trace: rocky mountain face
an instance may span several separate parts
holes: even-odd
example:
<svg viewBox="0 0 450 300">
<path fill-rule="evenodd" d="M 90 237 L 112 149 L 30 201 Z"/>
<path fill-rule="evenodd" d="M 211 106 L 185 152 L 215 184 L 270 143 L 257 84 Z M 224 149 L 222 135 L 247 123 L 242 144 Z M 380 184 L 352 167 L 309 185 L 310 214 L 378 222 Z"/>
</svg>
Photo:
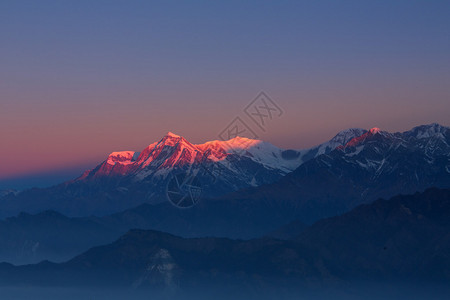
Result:
<svg viewBox="0 0 450 300">
<path fill-rule="evenodd" d="M 274 184 L 265 185 L 258 188 L 244 190 L 226 197 L 239 201 L 274 202 L 281 211 L 287 206 L 292 213 L 288 217 L 310 223 L 322 218 L 343 213 L 362 203 L 368 203 L 379 198 L 387 198 L 401 193 L 406 194 L 424 190 L 429 187 L 439 187 L 446 188 L 450 187 L 450 131 L 448 127 L 444 127 L 437 124 L 431 124 L 417 127 L 402 133 L 390 133 L 374 128 L 360 136 L 353 138 L 347 143 L 326 154 L 320 155 L 306 162 Z"/>
<path fill-rule="evenodd" d="M 168 132 L 159 142 L 153 143 L 140 152 L 128 151 L 114 152 L 109 155 L 106 160 L 95 168 L 87 171 L 77 179 L 46 189 L 32 189 L 16 194 L 10 194 L 0 197 L 0 217 L 11 216 L 23 211 L 35 213 L 50 209 L 58 211 L 70 216 L 103 215 L 120 211 L 145 203 L 155 204 L 168 201 L 168 184 L 178 174 L 183 174 L 196 180 L 202 198 L 212 198 L 245 188 L 258 186 L 274 182 L 296 169 L 300 164 L 320 154 L 327 153 L 336 147 L 344 144 L 364 131 L 360 129 L 351 129 L 339 133 L 330 141 L 313 148 L 299 151 L 295 150 L 283 150 L 263 141 L 237 137 L 227 141 L 213 141 L 202 144 L 192 144 L 180 136 Z"/>
<path fill-rule="evenodd" d="M 200 183 L 203 196 L 209 198 L 246 187 L 259 185 L 276 181 L 286 174 L 294 170 L 301 162 L 299 158 L 290 160 L 283 158 L 283 150 L 265 142 L 238 137 L 227 141 L 214 141 L 196 145 L 189 143 L 185 138 L 169 133 L 158 142 L 152 144 L 139 153 L 130 151 L 114 152 L 101 164 L 94 169 L 86 172 L 81 177 L 70 183 L 71 188 L 86 185 L 104 191 L 108 191 L 108 187 L 112 187 L 114 192 L 118 191 L 132 197 L 137 193 L 151 203 L 159 203 L 165 200 L 165 187 L 173 174 L 182 172 L 195 177 Z"/>
</svg>

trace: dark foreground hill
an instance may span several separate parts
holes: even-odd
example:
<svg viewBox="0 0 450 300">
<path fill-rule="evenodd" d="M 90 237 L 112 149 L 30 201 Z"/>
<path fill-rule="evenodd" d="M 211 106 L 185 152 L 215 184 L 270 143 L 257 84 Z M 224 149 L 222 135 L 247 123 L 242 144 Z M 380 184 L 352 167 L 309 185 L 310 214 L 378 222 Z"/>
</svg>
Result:
<svg viewBox="0 0 450 300">
<path fill-rule="evenodd" d="M 111 286 L 179 288 L 215 284 L 231 284 L 247 286 L 309 286 L 315 284 L 333 284 L 354 281 L 422 282 L 450 283 L 450 190 L 429 189 L 425 192 L 407 196 L 399 196 L 389 200 L 379 200 L 369 205 L 363 205 L 341 216 L 323 220 L 306 229 L 295 239 L 286 241 L 268 238 L 244 241 L 219 238 L 201 238 L 187 239 L 156 231 L 132 230 L 112 244 L 96 247 L 64 263 L 57 264 L 48 262 L 17 267 L 7 264 L 0 265 L 0 285 L 14 285 Z"/>
</svg>

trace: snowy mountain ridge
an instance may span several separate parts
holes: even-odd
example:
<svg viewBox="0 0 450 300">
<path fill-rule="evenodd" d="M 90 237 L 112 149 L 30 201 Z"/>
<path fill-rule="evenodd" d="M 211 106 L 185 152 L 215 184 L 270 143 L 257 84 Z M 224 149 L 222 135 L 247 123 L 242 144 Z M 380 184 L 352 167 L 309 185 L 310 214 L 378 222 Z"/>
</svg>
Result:
<svg viewBox="0 0 450 300">
<path fill-rule="evenodd" d="M 215 198 L 233 192 L 274 183 L 294 173 L 303 177 L 305 181 L 293 195 L 297 199 L 301 192 L 308 190 L 313 196 L 325 189 L 319 183 L 332 174 L 336 176 L 330 183 L 329 189 L 344 179 L 348 179 L 348 190 L 354 190 L 356 181 L 367 180 L 361 186 L 383 177 L 379 185 L 386 184 L 387 177 L 391 181 L 397 178 L 405 178 L 409 189 L 413 191 L 417 187 L 439 185 L 441 180 L 450 174 L 449 152 L 450 134 L 449 128 L 436 124 L 419 126 L 401 133 L 391 133 L 375 128 L 368 130 L 356 128 L 341 131 L 329 141 L 309 149 L 301 150 L 284 150 L 264 141 L 238 137 L 225 141 L 212 141 L 201 144 L 193 144 L 180 136 L 170 132 L 157 142 L 151 144 L 140 152 L 132 151 L 124 151 L 112 152 L 103 162 L 93 169 L 85 172 L 78 178 L 47 189 L 32 189 L 16 194 L 9 193 L 1 198 L 4 207 L 3 216 L 9 216 L 21 211 L 38 212 L 44 209 L 53 209 L 72 216 L 78 216 L 94 214 L 102 215 L 120 211 L 145 203 L 155 204 L 168 201 L 168 189 L 170 181 L 176 175 L 182 173 L 195 177 L 198 181 L 202 198 Z M 396 192 L 405 184 L 400 182 L 398 186 L 391 187 Z M 361 190 L 358 197 L 368 194 L 369 191 Z M 334 197 L 347 191 L 333 193 Z"/>
<path fill-rule="evenodd" d="M 262 140 L 250 139 L 238 136 L 226 141 L 216 140 L 206 142 L 202 144 L 192 144 L 181 136 L 169 132 L 159 141 L 151 144 L 141 152 L 129 151 L 123 151 L 113 152 L 107 157 L 106 161 L 96 168 L 85 173 L 77 180 L 82 180 L 88 177 L 97 177 L 115 175 L 133 175 L 138 181 L 156 172 L 167 174 L 169 173 L 160 171 L 200 164 L 211 163 L 216 164 L 218 168 L 232 168 L 233 161 L 244 158 L 260 165 L 269 170 L 274 170 L 282 175 L 292 172 L 309 156 L 321 155 L 347 143 L 349 140 L 367 131 L 363 129 L 348 129 L 337 134 L 332 140 L 310 149 L 300 150 L 284 150 Z M 283 152 L 290 151 L 295 153 L 294 158 L 287 159 Z"/>
</svg>

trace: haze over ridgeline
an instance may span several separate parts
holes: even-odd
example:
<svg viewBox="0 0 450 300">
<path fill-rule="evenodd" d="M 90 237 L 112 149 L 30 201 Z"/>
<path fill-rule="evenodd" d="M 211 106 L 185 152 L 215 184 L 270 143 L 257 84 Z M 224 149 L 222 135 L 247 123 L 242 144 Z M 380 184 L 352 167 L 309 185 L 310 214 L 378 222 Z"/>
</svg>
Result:
<svg viewBox="0 0 450 300">
<path fill-rule="evenodd" d="M 370 203 L 380 198 L 389 198 L 399 194 L 410 194 L 430 188 L 450 188 L 450 128 L 435 123 L 416 127 L 401 133 L 391 133 L 377 129 L 350 129 L 340 132 L 331 140 L 312 148 L 298 151 L 280 149 L 266 142 L 239 137 L 226 141 L 214 141 L 201 144 L 193 144 L 172 132 L 138 152 L 130 151 L 112 152 L 103 162 L 74 179 L 49 188 L 27 190 L 22 192 L 4 191 L 0 196 L 0 217 L 9 217 L 0 223 L 1 244 L 0 256 L 10 262 L 23 263 L 37 262 L 43 259 L 64 260 L 92 246 L 110 242 L 131 228 L 159 230 L 185 237 L 200 237 L 209 236 L 233 238 L 255 238 L 269 233 L 284 236 L 273 230 L 290 222 L 297 222 L 287 228 L 295 231 L 321 219 L 342 214 L 361 204 Z M 170 183 L 179 172 L 193 175 L 198 180 L 201 191 L 196 203 L 190 202 L 186 210 L 182 202 L 172 202 L 168 194 Z"/>
<path fill-rule="evenodd" d="M 152 230 L 131 230 L 112 243 L 92 248 L 62 263 L 42 262 L 38 264 L 16 266 L 6 263 L 0 263 L 0 291 L 7 295 L 28 294 L 34 290 L 33 298 L 49 299 L 49 295 L 67 294 L 98 295 L 104 299 L 124 294 L 132 296 L 172 299 L 191 297 L 198 299 L 220 298 L 229 299 L 230 294 L 239 299 L 276 299 L 296 299 L 303 295 L 309 299 L 328 299 L 331 295 L 348 299 L 378 299 L 386 297 L 417 299 L 445 299 L 449 289 L 448 285 L 450 261 L 447 254 L 450 249 L 449 236 L 450 189 L 429 189 L 423 193 L 376 201 L 368 205 L 362 205 L 340 216 L 322 220 L 309 227 L 301 227 L 296 233 L 290 229 L 291 237 L 285 240 L 267 237 L 250 240 L 235 240 L 211 237 L 188 239 Z M 108 296 L 113 289 L 115 296 Z"/>
</svg>

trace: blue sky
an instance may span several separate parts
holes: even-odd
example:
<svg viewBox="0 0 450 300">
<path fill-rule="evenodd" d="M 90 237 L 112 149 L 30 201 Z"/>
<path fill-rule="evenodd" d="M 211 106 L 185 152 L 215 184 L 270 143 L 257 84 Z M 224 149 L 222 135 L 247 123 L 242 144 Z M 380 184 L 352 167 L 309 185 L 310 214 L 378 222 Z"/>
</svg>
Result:
<svg viewBox="0 0 450 300">
<path fill-rule="evenodd" d="M 44 172 L 52 178 L 51 182 L 64 179 L 88 165 L 94 165 L 114 150 L 140 150 L 170 130 L 194 142 L 216 139 L 219 132 L 261 91 L 265 91 L 287 112 L 260 137 L 283 148 L 304 148 L 327 140 L 340 130 L 350 127 L 377 127 L 392 131 L 403 131 L 420 124 L 436 122 L 449 125 L 450 105 L 450 1 L 124 1 L 0 1 L 0 138 L 3 142 L 0 148 L 0 188 L 8 179 Z M 20 184 L 27 185 L 28 179 Z"/>
</svg>

